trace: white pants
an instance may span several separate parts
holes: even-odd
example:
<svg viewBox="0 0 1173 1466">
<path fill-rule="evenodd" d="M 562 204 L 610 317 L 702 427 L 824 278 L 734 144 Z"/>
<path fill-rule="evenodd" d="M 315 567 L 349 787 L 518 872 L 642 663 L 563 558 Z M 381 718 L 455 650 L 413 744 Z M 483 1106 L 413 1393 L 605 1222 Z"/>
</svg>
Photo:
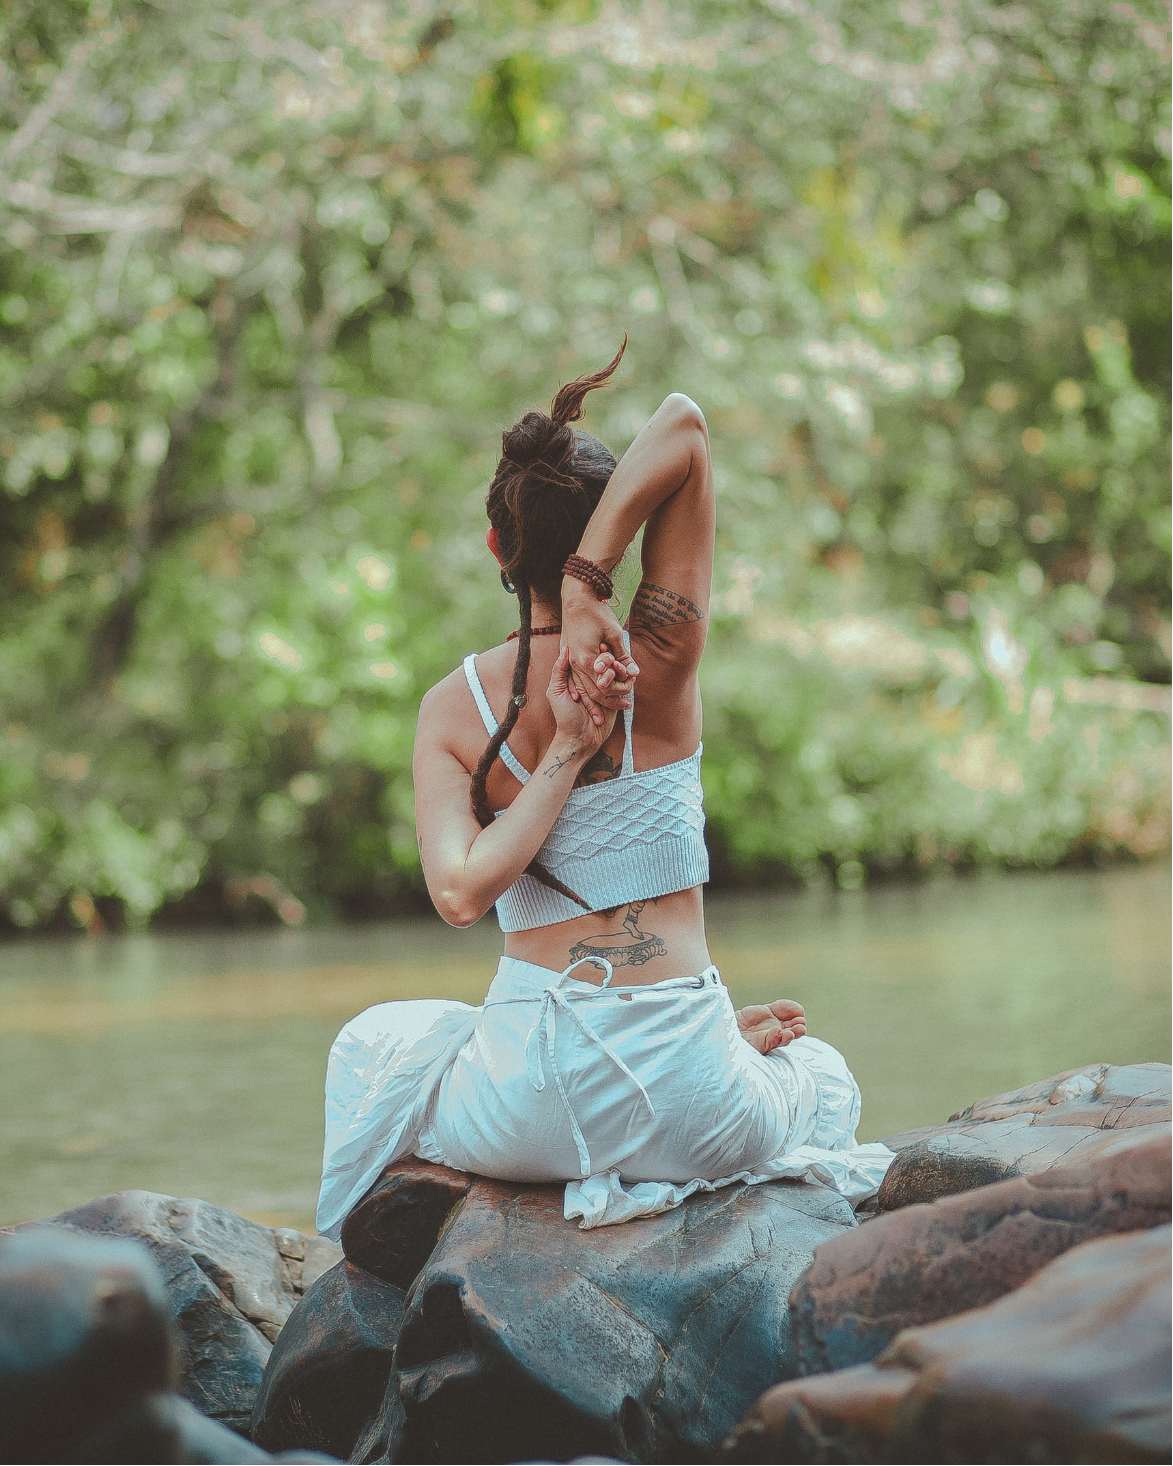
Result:
<svg viewBox="0 0 1173 1466">
<path fill-rule="evenodd" d="M 343 1218 L 389 1163 L 409 1153 L 477 1174 L 522 1181 L 567 1181 L 565 1214 L 593 1227 L 665 1210 L 699 1189 L 792 1176 L 829 1184 L 856 1203 L 875 1193 L 893 1154 L 881 1145 L 855 1145 L 860 1093 L 841 1055 L 822 1041 L 805 1036 L 763 1057 L 741 1037 L 728 993 L 714 967 L 699 976 L 627 988 L 591 983 L 504 956 L 482 1007 L 432 1000 L 381 1004 L 347 1023 L 331 1050 L 326 1087 L 327 1129 L 318 1228 L 336 1238 Z"/>
</svg>

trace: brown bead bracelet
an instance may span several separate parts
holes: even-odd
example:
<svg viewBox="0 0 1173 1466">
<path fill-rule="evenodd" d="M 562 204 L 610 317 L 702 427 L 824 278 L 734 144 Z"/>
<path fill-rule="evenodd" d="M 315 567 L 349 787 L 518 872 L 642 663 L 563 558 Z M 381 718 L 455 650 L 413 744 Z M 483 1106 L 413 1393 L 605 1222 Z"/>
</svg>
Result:
<svg viewBox="0 0 1173 1466">
<path fill-rule="evenodd" d="M 563 567 L 563 575 L 577 579 L 592 588 L 600 601 L 610 600 L 614 593 L 612 577 L 595 563 L 577 554 L 572 554 L 567 559 Z"/>
</svg>

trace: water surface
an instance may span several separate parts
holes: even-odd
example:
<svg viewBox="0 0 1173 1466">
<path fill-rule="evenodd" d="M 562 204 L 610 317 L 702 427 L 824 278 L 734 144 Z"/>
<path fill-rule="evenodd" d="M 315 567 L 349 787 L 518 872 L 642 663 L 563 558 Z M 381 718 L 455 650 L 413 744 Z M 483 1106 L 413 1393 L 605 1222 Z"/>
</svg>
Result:
<svg viewBox="0 0 1173 1466">
<path fill-rule="evenodd" d="M 311 1228 L 322 1141 L 322 1083 L 328 1044 L 344 1019 L 374 1002 L 433 995 L 480 1002 L 495 965 L 501 941 L 491 917 L 464 933 L 424 920 L 304 931 L 23 939 L 0 948 L 0 1223 L 47 1215 L 110 1191 L 133 1187 L 211 1200 L 259 1220 Z M 811 1030 L 845 1052 L 865 1095 L 861 1140 L 940 1120 L 977 1098 L 1091 1062 L 1169 1061 L 1170 882 L 1167 866 L 993 877 L 852 893 L 819 892 L 709 897 L 710 946 L 738 1005 L 789 995 L 807 1006 Z"/>
</svg>

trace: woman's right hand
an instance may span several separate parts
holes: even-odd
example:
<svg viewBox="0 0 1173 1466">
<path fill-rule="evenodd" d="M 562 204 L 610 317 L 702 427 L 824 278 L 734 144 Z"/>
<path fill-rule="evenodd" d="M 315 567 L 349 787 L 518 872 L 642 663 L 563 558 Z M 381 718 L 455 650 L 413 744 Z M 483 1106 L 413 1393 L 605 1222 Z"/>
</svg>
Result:
<svg viewBox="0 0 1173 1466">
<path fill-rule="evenodd" d="M 748 1006 L 736 1012 L 736 1021 L 742 1037 L 760 1053 L 767 1054 L 806 1034 L 805 1012 L 801 1004 L 790 1000 L 777 1000 L 768 1004 Z"/>
<path fill-rule="evenodd" d="M 598 723 L 604 715 L 630 706 L 634 680 L 640 670 L 624 645 L 623 631 L 611 608 L 576 580 L 566 577 L 563 582 L 563 644 L 569 648 L 571 656 L 570 696 L 586 704 L 592 718 Z"/>
<path fill-rule="evenodd" d="M 563 646 L 554 664 L 547 693 L 547 699 L 554 714 L 558 737 L 573 741 L 587 758 L 594 755 L 613 731 L 617 710 L 598 707 L 599 721 L 581 698 L 576 696 L 570 682 L 571 668 L 569 647 Z"/>
</svg>

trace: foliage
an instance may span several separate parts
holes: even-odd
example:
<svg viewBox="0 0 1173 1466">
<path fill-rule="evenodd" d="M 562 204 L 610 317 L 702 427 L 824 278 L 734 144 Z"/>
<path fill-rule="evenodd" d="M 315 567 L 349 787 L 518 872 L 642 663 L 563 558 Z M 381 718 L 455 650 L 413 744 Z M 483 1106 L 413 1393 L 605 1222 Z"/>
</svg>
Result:
<svg viewBox="0 0 1173 1466">
<path fill-rule="evenodd" d="M 594 406 L 594 428 L 621 450 L 667 390 L 687 390 L 709 415 L 719 479 L 719 546 L 706 689 L 705 789 L 721 875 L 832 870 L 847 887 L 883 870 L 988 861 L 1052 863 L 1085 852 L 1152 854 L 1167 847 L 1168 314 L 1169 134 L 1165 127 L 1166 30 L 1157 5 L 831 0 L 658 1 L 274 0 L 206 9 L 163 0 L 8 0 L 4 14 L 4 199 L 0 209 L 0 454 L 4 619 L 0 643 L 0 872 L 13 924 L 202 910 L 262 898 L 283 917 L 386 910 L 418 888 L 409 761 L 417 698 L 468 650 L 503 637 L 512 614 L 483 548 L 483 493 L 504 423 L 633 337 L 621 384 Z"/>
</svg>

